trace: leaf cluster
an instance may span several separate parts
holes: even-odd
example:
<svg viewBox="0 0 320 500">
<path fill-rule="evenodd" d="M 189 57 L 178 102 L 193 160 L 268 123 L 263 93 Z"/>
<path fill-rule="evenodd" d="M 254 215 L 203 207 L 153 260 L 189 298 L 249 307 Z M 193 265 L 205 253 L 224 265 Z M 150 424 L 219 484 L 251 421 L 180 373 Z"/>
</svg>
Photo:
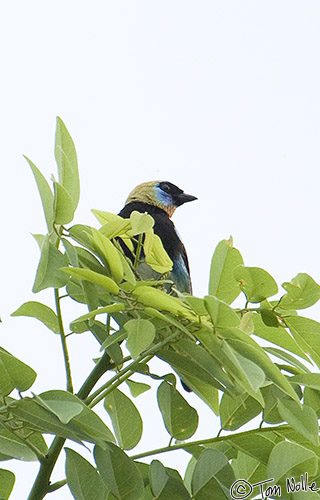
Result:
<svg viewBox="0 0 320 500">
<path fill-rule="evenodd" d="M 18 308 L 12 315 L 32 317 L 40 321 L 54 334 L 60 337 L 66 375 L 66 390 L 52 388 L 41 394 L 27 393 L 37 377 L 33 369 L 4 350 L 0 348 L 0 460 L 36 460 L 40 461 L 40 470 L 28 499 L 39 499 L 67 484 L 74 498 L 83 500 L 222 499 L 228 498 L 237 478 L 253 484 L 271 477 L 285 490 L 286 478 L 308 473 L 311 480 L 319 481 L 320 349 L 320 323 L 298 313 L 314 304 L 320 299 L 320 286 L 307 274 L 301 273 L 283 285 L 284 292 L 278 299 L 278 285 L 270 274 L 262 268 L 246 266 L 240 253 L 233 245 L 232 239 L 221 241 L 214 252 L 210 270 L 208 295 L 203 298 L 178 293 L 170 280 L 171 261 L 153 231 L 153 219 L 147 214 L 133 213 L 129 219 L 98 210 L 92 211 L 102 227 L 98 228 L 79 224 L 67 227 L 72 222 L 79 200 L 80 190 L 76 151 L 72 140 L 62 120 L 58 118 L 55 153 L 58 169 L 58 181 L 54 180 L 52 189 L 35 164 L 28 160 L 39 190 L 48 230 L 47 235 L 35 235 L 41 251 L 33 289 L 35 293 L 49 288 L 53 290 L 56 306 L 55 310 L 38 301 L 29 301 Z M 161 448 L 134 455 L 132 451 L 140 441 L 145 424 L 133 400 L 157 384 L 156 402 L 171 442 Z M 72 370 L 68 354 L 68 336 L 81 334 L 92 335 L 100 345 L 101 355 L 76 394 L 73 389 Z M 209 430 L 207 439 L 191 441 L 200 423 L 197 409 L 190 405 L 187 394 L 178 388 L 176 374 L 210 408 L 221 427 L 218 437 Z M 166 467 L 158 459 L 145 464 L 142 460 L 154 455 L 183 449 L 191 458 L 183 479 L 177 470 Z M 70 299 L 87 306 L 88 312 L 77 317 L 66 327 L 61 312 L 61 302 Z M 0 498 L 8 499 L 13 486 L 15 476 L 8 470 L 0 469 Z M 55 463 L 63 447 L 66 455 L 65 479 L 52 484 L 50 478 Z M 93 444 L 91 462 L 69 446 L 71 442 Z M 153 372 L 151 361 L 155 356 L 171 369 L 166 374 Z M 95 408 L 101 402 L 112 424 L 112 429 L 96 413 Z M 235 431 L 259 416 L 261 425 L 248 431 Z M 141 266 L 149 266 L 151 279 L 143 280 L 140 275 Z M 48 449 L 45 438 L 48 433 L 56 437 Z M 296 499 L 295 493 L 289 491 L 284 498 Z M 132 253 L 132 259 L 127 258 L 124 247 Z M 126 385 L 132 397 L 122 390 Z M 306 497 L 319 498 L 315 492 Z M 99 381 L 107 373 L 106 382 Z"/>
</svg>

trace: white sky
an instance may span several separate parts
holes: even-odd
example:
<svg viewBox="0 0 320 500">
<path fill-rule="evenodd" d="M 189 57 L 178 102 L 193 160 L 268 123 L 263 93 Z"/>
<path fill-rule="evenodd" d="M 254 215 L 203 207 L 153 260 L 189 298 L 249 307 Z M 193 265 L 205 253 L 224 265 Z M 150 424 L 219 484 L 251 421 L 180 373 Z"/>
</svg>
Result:
<svg viewBox="0 0 320 500">
<path fill-rule="evenodd" d="M 179 209 L 173 218 L 188 250 L 195 295 L 206 295 L 211 255 L 217 243 L 232 234 L 248 265 L 256 265 L 267 269 L 279 283 L 289 280 L 299 272 L 308 272 L 320 283 L 319 254 L 320 77 L 319 64 L 320 34 L 320 5 L 318 1 L 273 0 L 167 1 L 56 1 L 17 0 L 2 4 L 0 9 L 1 83 L 0 109 L 2 176 L 0 191 L 2 222 L 1 276 L 2 286 L 0 344 L 39 372 L 34 392 L 63 387 L 59 338 L 31 319 L 10 318 L 10 313 L 26 300 L 39 300 L 54 306 L 50 292 L 34 296 L 31 291 L 38 258 L 38 248 L 30 233 L 45 232 L 45 226 L 38 195 L 31 172 L 21 154 L 29 156 L 48 178 L 56 171 L 53 153 L 55 116 L 60 114 L 76 143 L 81 179 L 81 199 L 75 222 L 95 224 L 90 208 L 119 212 L 129 191 L 140 182 L 156 179 L 169 180 L 200 199 Z M 69 341 L 76 385 L 80 384 L 98 353 L 97 345 L 85 335 Z M 29 464 L 14 468 L 20 471 L 11 500 L 25 498 L 35 477 L 37 466 Z M 218 421 L 201 405 L 202 424 L 198 436 L 215 436 Z M 145 428 L 144 444 L 138 450 L 166 445 L 169 437 L 165 431 L 153 437 L 153 428 Z M 181 468 L 186 459 L 184 454 L 159 458 L 169 465 Z M 72 497 L 66 488 L 50 495 L 50 499 L 68 500 Z M 146 416 L 151 392 L 136 401 Z M 73 306 L 65 311 L 68 320 L 83 312 Z M 191 404 L 198 405 L 197 397 L 190 395 Z M 11 468 L 12 463 L 2 463 L 0 467 Z M 152 421 L 155 425 L 157 412 L 153 410 Z M 62 468 L 54 479 L 63 478 Z"/>
</svg>

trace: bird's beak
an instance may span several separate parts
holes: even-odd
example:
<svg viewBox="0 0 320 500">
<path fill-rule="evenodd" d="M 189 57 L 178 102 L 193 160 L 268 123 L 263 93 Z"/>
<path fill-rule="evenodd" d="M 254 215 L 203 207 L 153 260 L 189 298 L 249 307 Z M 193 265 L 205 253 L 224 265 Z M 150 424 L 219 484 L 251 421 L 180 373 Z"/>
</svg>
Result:
<svg viewBox="0 0 320 500">
<path fill-rule="evenodd" d="M 188 202 L 192 201 L 197 200 L 197 197 L 187 194 L 183 192 L 175 196 L 175 204 L 177 207 L 180 206 L 185 203 Z"/>
</svg>

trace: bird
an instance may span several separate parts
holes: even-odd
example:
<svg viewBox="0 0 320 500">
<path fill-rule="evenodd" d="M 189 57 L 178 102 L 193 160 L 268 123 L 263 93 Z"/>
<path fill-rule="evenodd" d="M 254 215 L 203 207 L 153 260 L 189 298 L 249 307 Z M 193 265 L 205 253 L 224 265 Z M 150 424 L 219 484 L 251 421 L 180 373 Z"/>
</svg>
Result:
<svg viewBox="0 0 320 500">
<path fill-rule="evenodd" d="M 153 217 L 154 221 L 154 232 L 161 239 L 163 246 L 173 263 L 173 266 L 169 277 L 173 282 L 176 288 L 179 292 L 191 294 L 192 288 L 189 264 L 186 250 L 177 232 L 174 224 L 171 219 L 175 209 L 187 202 L 197 200 L 197 197 L 187 194 L 173 183 L 166 181 L 150 181 L 138 185 L 131 191 L 119 215 L 124 218 L 129 218 L 133 211 L 137 211 L 143 213 L 147 213 Z M 124 243 L 122 247 L 126 255 L 133 260 L 133 256 Z"/>
</svg>

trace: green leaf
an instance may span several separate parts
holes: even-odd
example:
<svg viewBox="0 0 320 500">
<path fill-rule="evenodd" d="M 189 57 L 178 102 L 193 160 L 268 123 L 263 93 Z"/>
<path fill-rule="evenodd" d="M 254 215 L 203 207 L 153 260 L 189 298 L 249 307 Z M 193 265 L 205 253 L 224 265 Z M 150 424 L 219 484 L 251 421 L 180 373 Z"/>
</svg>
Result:
<svg viewBox="0 0 320 500">
<path fill-rule="evenodd" d="M 158 388 L 157 395 L 158 404 L 162 415 L 165 426 L 170 435 L 179 440 L 184 440 L 190 438 L 195 432 L 198 426 L 198 415 L 195 409 L 189 405 L 189 404 L 175 388 L 170 384 L 164 381 Z"/>
<path fill-rule="evenodd" d="M 114 389 L 110 394 L 105 397 L 104 402 L 104 406 L 110 416 L 118 443 L 121 448 L 127 450 L 134 448 L 140 440 L 142 435 L 142 426 L 143 426 L 141 417 L 136 407 L 130 399 L 118 389 Z"/>
<path fill-rule="evenodd" d="M 69 223 L 73 220 L 75 208 L 74 207 L 73 201 L 70 195 L 66 189 L 60 183 L 55 181 L 54 184 L 54 222 L 57 224 L 65 224 Z"/>
<path fill-rule="evenodd" d="M 131 319 L 125 323 L 124 327 L 128 334 L 128 339 L 126 343 L 127 348 L 131 354 L 134 360 L 146 349 L 150 346 L 153 341 L 155 337 L 155 329 L 154 325 L 150 321 L 143 319 Z"/>
<path fill-rule="evenodd" d="M 310 319 L 298 316 L 293 316 L 285 318 L 286 324 L 299 347 L 306 353 L 314 360 L 318 367 L 320 367 L 320 323 Z"/>
<path fill-rule="evenodd" d="M 36 378 L 36 372 L 30 367 L 18 359 L 2 348 L 0 348 L 0 390 L 3 396 L 11 393 L 15 388 L 22 392 L 25 391 L 31 387 Z"/>
<path fill-rule="evenodd" d="M 143 490 L 144 484 L 140 473 L 135 463 L 118 447 L 108 442 L 105 450 L 97 446 L 95 447 L 94 452 L 95 461 L 101 476 L 108 490 L 115 496 L 117 500 L 140 500 Z"/>
<path fill-rule="evenodd" d="M 152 460 L 149 473 L 151 490 L 153 494 L 149 499 L 164 500 L 190 500 L 190 496 L 179 475 L 174 471 L 163 466 L 159 460 Z"/>
<path fill-rule="evenodd" d="M 115 303 L 109 305 L 92 310 L 88 313 L 79 317 L 71 322 L 70 327 L 72 329 L 77 325 L 75 324 L 80 323 L 88 319 L 93 319 L 98 315 L 108 313 L 106 314 L 111 314 L 117 312 L 124 311 L 127 307 L 123 304 Z"/>
<path fill-rule="evenodd" d="M 46 394 L 47 396 L 46 400 L 44 400 L 39 396 L 35 395 L 34 397 L 37 402 L 42 406 L 57 416 L 62 423 L 65 424 L 69 423 L 71 419 L 82 412 L 83 408 L 83 404 L 81 404 L 74 396 L 74 400 L 70 400 L 60 399 L 59 396 L 60 395 L 59 391 L 51 391 L 52 399 L 49 399 L 49 392 Z"/>
<path fill-rule="evenodd" d="M 297 396 L 292 387 L 286 378 L 274 364 L 267 355 L 261 346 L 260 346 L 249 336 L 237 328 L 225 330 L 220 330 L 220 334 L 223 336 L 230 346 L 242 356 L 248 359 L 253 363 L 259 366 L 259 368 L 263 370 L 265 374 L 270 380 L 292 398 L 298 400 Z"/>
<path fill-rule="evenodd" d="M 311 477 L 317 472 L 318 466 L 318 459 L 314 452 L 304 447 L 294 443 L 283 441 L 276 445 L 270 454 L 267 470 L 267 477 L 274 478 L 274 482 L 277 483 L 287 478 L 295 475 L 299 476 L 307 471 Z"/>
<path fill-rule="evenodd" d="M 296 277 L 291 280 L 291 282 L 286 282 L 281 285 L 288 293 L 281 298 L 280 306 L 284 309 L 303 309 L 311 306 L 315 304 L 320 298 L 320 286 L 307 274 L 303 273 L 299 273 Z"/>
<path fill-rule="evenodd" d="M 214 296 L 230 305 L 237 297 L 240 293 L 239 285 L 234 276 L 234 270 L 238 265 L 243 264 L 243 260 L 239 251 L 234 246 L 231 238 L 228 240 L 224 240 L 219 243 L 216 248 L 211 263 L 209 289 L 209 294 Z"/>
<path fill-rule="evenodd" d="M 8 500 L 9 497 L 14 485 L 15 481 L 15 475 L 10 471 L 4 469 L 0 469 L 0 496 L 1 500 Z"/>
<path fill-rule="evenodd" d="M 240 318 L 234 311 L 230 306 L 213 296 L 208 295 L 204 299 L 205 305 L 211 318 L 214 327 L 219 328 L 224 328 L 229 327 L 238 326 L 240 322 Z"/>
<path fill-rule="evenodd" d="M 66 472 L 67 482 L 73 497 L 77 500 L 106 500 L 107 496 L 107 490 L 99 474 L 93 466 L 80 455 L 70 448 L 65 448 L 66 454 Z"/>
<path fill-rule="evenodd" d="M 151 386 L 147 384 L 127 379 L 126 382 L 128 386 L 133 397 L 136 397 L 145 392 L 152 388 L 151 387 Z"/>
<path fill-rule="evenodd" d="M 185 300 L 194 311 L 200 316 L 207 316 L 208 314 L 207 308 L 206 308 L 205 304 L 204 299 L 203 299 L 189 295 L 186 295 L 184 298 Z"/>
<path fill-rule="evenodd" d="M 246 393 L 241 394 L 235 397 L 231 397 L 225 393 L 222 397 L 220 405 L 220 411 L 221 427 L 226 430 L 235 430 L 239 428 L 243 425 L 248 422 L 261 413 L 262 407 L 256 400 Z"/>
<path fill-rule="evenodd" d="M 151 215 L 150 215 L 146 213 L 141 213 L 137 211 L 133 211 L 130 216 L 130 219 L 132 230 L 133 235 L 138 235 L 144 233 L 146 233 L 152 229 L 154 225 L 154 220 Z"/>
<path fill-rule="evenodd" d="M 259 314 L 253 314 L 254 328 L 254 335 L 255 335 L 283 348 L 284 349 L 293 353 L 310 362 L 309 358 L 301 348 L 296 341 L 289 333 L 285 328 L 279 327 L 280 328 L 270 327 L 266 326 L 262 320 Z"/>
<path fill-rule="evenodd" d="M 269 273 L 262 269 L 257 267 L 246 267 L 240 264 L 234 271 L 234 277 L 239 282 L 240 288 L 245 294 L 249 302 L 254 303 L 262 302 L 265 299 L 274 295 L 278 292 L 278 287 L 275 281 Z"/>
<path fill-rule="evenodd" d="M 172 367 L 189 387 L 218 415 L 219 401 L 217 389 L 224 390 L 233 387 L 232 381 L 219 364 L 202 346 L 198 345 L 191 341 L 186 339 L 182 339 L 175 344 L 177 348 L 178 352 L 170 350 L 165 350 L 157 351 L 156 356 L 169 363 Z"/>
<path fill-rule="evenodd" d="M 276 443 L 282 439 L 278 435 L 271 430 L 266 432 L 260 432 L 260 428 L 255 431 L 250 431 L 250 433 L 245 432 L 233 435 L 228 440 L 228 444 L 232 446 L 233 449 L 238 450 L 266 465 L 268 461 L 270 454 L 274 447 Z"/>
<path fill-rule="evenodd" d="M 320 374 L 318 373 L 303 373 L 305 374 L 300 374 L 292 377 L 290 378 L 290 382 L 300 384 L 310 388 L 315 389 L 320 391 Z"/>
<path fill-rule="evenodd" d="M 214 500 L 226 500 L 230 498 L 230 488 L 235 479 L 234 472 L 225 455 L 218 450 L 210 449 L 206 449 L 201 454 L 195 467 L 192 479 L 192 488 L 193 498 L 196 500 L 207 500 L 212 498 L 212 492 L 214 492 Z"/>
<path fill-rule="evenodd" d="M 31 436 L 29 431 L 20 430 L 19 434 L 15 434 L 15 433 L 6 428 L 2 429 L 0 424 L 0 453 L 5 455 L 9 458 L 13 458 L 25 461 L 37 461 L 38 457 L 28 445 L 29 443 L 35 446 L 41 452 L 45 455 L 47 451 L 47 447 L 42 435 L 34 433 Z M 17 421 L 17 425 L 21 424 Z M 27 433 L 29 437 L 25 437 Z"/>
<path fill-rule="evenodd" d="M 56 133 L 55 140 L 55 156 L 58 168 L 59 178 L 60 183 L 68 193 L 72 200 L 74 211 L 79 203 L 80 187 L 78 167 L 77 157 L 75 147 L 72 139 L 66 127 L 61 118 L 57 117 Z"/>
<path fill-rule="evenodd" d="M 161 240 L 159 236 L 154 233 L 152 229 L 145 233 L 145 237 L 143 247 L 145 255 L 145 262 L 155 271 L 162 274 L 171 271 L 173 266 L 173 263 L 164 248 Z"/>
<path fill-rule="evenodd" d="M 282 418 L 288 422 L 296 431 L 300 433 L 305 437 L 313 444 L 319 445 L 319 439 L 318 432 L 319 434 L 318 420 L 317 416 L 314 410 L 310 407 L 306 405 L 301 405 L 291 400 L 278 400 L 278 409 L 280 414 Z"/>
<path fill-rule="evenodd" d="M 43 175 L 40 171 L 30 159 L 24 156 L 31 168 L 36 181 L 44 211 L 46 221 L 48 229 L 48 232 L 51 232 L 53 228 L 53 201 L 54 199 L 52 191 L 48 183 Z"/>
<path fill-rule="evenodd" d="M 79 279 L 86 280 L 90 282 L 100 286 L 105 289 L 109 292 L 115 295 L 118 295 L 119 289 L 116 283 L 110 278 L 106 276 L 90 270 L 88 269 L 65 267 L 61 267 L 61 271 L 68 274 L 68 275 Z"/>
<path fill-rule="evenodd" d="M 291 355 L 287 352 L 276 348 L 270 347 L 266 347 L 263 349 L 269 353 L 290 364 L 298 370 L 300 371 L 298 372 L 306 373 L 310 371 L 306 366 L 293 356 Z M 289 380 L 292 382 L 293 377 Z"/>
<path fill-rule="evenodd" d="M 32 292 L 36 293 L 49 287 L 58 288 L 65 286 L 68 281 L 68 277 L 59 269 L 68 264 L 67 256 L 62 254 L 49 240 L 49 234 L 44 239 L 41 248 L 41 255 Z"/>
<path fill-rule="evenodd" d="M 60 330 L 59 327 L 58 317 L 52 309 L 45 305 L 41 303 L 34 301 L 30 301 L 25 303 L 16 310 L 11 316 L 26 316 L 33 317 L 44 323 L 47 327 L 55 333 L 59 333 Z"/>
</svg>

